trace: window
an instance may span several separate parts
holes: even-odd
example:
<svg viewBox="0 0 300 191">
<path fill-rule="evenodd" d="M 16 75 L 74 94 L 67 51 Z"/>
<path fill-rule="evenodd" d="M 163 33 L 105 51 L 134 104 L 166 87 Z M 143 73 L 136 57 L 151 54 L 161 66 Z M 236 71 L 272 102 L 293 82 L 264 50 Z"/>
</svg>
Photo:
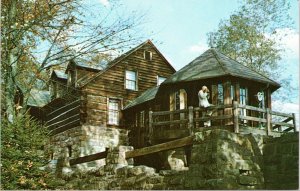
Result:
<svg viewBox="0 0 300 191">
<path fill-rule="evenodd" d="M 181 92 L 177 91 L 175 93 L 175 110 L 180 110 L 180 93 Z"/>
<path fill-rule="evenodd" d="M 164 77 L 158 76 L 157 79 L 157 84 L 158 86 L 167 79 Z"/>
<path fill-rule="evenodd" d="M 148 51 L 144 51 L 144 56 L 145 60 L 151 61 L 152 59 L 152 52 Z"/>
<path fill-rule="evenodd" d="M 247 95 L 248 93 L 247 88 L 243 87 L 241 87 L 240 90 L 240 104 L 245 105 L 247 104 L 247 100 L 248 96 Z"/>
<path fill-rule="evenodd" d="M 245 105 L 247 104 L 248 95 L 248 91 L 247 88 L 243 87 L 241 87 L 240 90 L 240 104 Z M 240 112 L 242 116 L 246 116 L 247 115 L 246 113 L 246 109 L 241 109 Z M 243 121 L 246 122 L 246 120 Z"/>
<path fill-rule="evenodd" d="M 113 125 L 119 125 L 119 112 L 120 104 L 120 100 L 116 99 L 109 99 L 108 110 L 108 124 Z"/>
<path fill-rule="evenodd" d="M 178 110 L 187 108 L 187 95 L 185 90 L 183 89 L 181 89 L 177 91 L 170 94 L 170 110 L 172 111 L 174 110 Z"/>
<path fill-rule="evenodd" d="M 230 94 L 231 99 L 234 100 L 235 100 L 235 86 L 233 85 L 231 85 Z"/>
<path fill-rule="evenodd" d="M 136 72 L 132 71 L 126 71 L 125 77 L 126 75 L 126 81 L 125 83 L 126 89 L 135 90 L 137 90 L 137 81 Z"/>
<path fill-rule="evenodd" d="M 220 104 L 224 104 L 223 88 L 223 85 L 222 84 L 218 84 L 217 89 L 218 92 L 217 101 L 218 106 Z"/>
</svg>

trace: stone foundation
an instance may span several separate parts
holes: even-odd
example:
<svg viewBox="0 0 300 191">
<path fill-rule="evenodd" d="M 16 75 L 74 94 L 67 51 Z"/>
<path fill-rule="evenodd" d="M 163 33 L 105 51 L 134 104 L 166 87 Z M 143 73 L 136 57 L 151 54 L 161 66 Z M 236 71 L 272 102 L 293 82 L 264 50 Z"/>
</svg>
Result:
<svg viewBox="0 0 300 191">
<path fill-rule="evenodd" d="M 102 127 L 98 126 L 82 125 L 68 130 L 53 136 L 51 138 L 49 146 L 47 149 L 53 153 L 52 160 L 56 160 L 64 156 L 71 158 L 75 158 L 93 154 L 105 151 L 105 148 L 112 148 L 116 147 L 120 145 L 128 145 L 128 132 L 127 130 L 112 128 Z M 105 159 L 98 160 L 82 164 L 75 165 L 75 167 L 84 170 L 88 170 L 105 165 Z"/>
<path fill-rule="evenodd" d="M 115 189 L 113 190 L 143 189 L 147 190 L 152 189 L 167 190 L 171 189 L 175 190 L 179 189 L 183 190 L 208 189 L 226 189 L 230 190 L 235 189 L 298 189 L 298 134 L 287 134 L 279 138 L 275 138 L 263 136 L 234 134 L 225 130 L 207 130 L 207 131 L 195 133 L 195 137 L 191 152 L 191 159 L 189 167 L 184 170 L 162 170 L 158 172 L 153 168 L 142 165 L 138 166 L 133 166 L 133 159 L 125 160 L 125 152 L 134 149 L 129 146 L 118 146 L 110 149 L 106 159 L 106 165 L 91 171 L 66 173 L 61 189 L 75 189 L 106 190 Z"/>
<path fill-rule="evenodd" d="M 264 156 L 263 154 L 264 162 L 264 170 L 265 184 L 267 189 L 295 189 L 293 190 L 299 189 L 299 133 L 292 133 L 288 134 L 282 136 L 278 138 L 269 138 L 264 140 L 264 150 L 263 148 Z"/>
</svg>

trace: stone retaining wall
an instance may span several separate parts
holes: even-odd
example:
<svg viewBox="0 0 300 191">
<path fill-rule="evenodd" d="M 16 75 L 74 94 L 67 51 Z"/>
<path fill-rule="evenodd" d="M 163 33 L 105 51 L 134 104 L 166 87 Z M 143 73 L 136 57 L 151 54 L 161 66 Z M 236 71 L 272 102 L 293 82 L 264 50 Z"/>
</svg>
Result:
<svg viewBox="0 0 300 191">
<path fill-rule="evenodd" d="M 52 150 L 53 155 L 52 159 L 56 160 L 62 157 L 76 158 L 101 152 L 105 151 L 105 148 L 112 148 L 116 147 L 120 145 L 128 145 L 128 131 L 123 129 L 112 128 L 97 126 L 86 125 L 82 125 L 68 130 L 58 134 L 51 137 L 50 143 L 46 149 Z M 106 165 L 105 164 L 105 159 L 95 161 L 91 162 L 77 165 L 75 167 L 83 170 L 87 170 Z"/>
<path fill-rule="evenodd" d="M 61 189 L 103 189 L 107 190 L 112 189 L 116 190 L 135 189 L 187 189 L 262 189 L 271 188 L 275 189 L 286 188 L 296 188 L 298 184 L 298 158 L 298 148 L 296 144 L 298 141 L 298 135 L 286 135 L 280 138 L 270 138 L 262 136 L 244 135 L 236 134 L 223 130 L 209 130 L 196 133 L 194 143 L 192 149 L 191 163 L 188 169 L 184 170 L 162 170 L 158 172 L 153 168 L 145 166 L 133 166 L 133 159 L 125 160 L 125 152 L 134 148 L 127 146 L 121 146 L 110 149 L 106 161 L 106 165 L 101 167 L 96 170 L 85 172 L 74 172 L 66 176 Z M 278 181 L 275 185 L 274 179 Z M 278 158 L 270 161 L 273 158 Z"/>
<path fill-rule="evenodd" d="M 264 156 L 264 173 L 266 189 L 299 189 L 299 133 L 290 133 L 277 138 L 269 138 L 264 140 L 264 150 L 263 148 Z"/>
</svg>

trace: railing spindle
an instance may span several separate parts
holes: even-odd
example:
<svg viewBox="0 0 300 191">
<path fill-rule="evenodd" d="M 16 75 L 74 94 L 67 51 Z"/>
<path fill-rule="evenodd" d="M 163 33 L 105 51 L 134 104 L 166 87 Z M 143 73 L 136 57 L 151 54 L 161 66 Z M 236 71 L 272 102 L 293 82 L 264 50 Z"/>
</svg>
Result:
<svg viewBox="0 0 300 191">
<path fill-rule="evenodd" d="M 188 121 L 189 119 L 188 124 L 189 134 L 192 135 L 193 135 L 193 107 L 191 106 L 187 109 L 189 110 L 188 115 Z"/>
<path fill-rule="evenodd" d="M 295 113 L 292 113 L 293 117 L 293 121 L 294 129 L 293 129 L 295 133 L 296 131 L 296 118 Z"/>
<path fill-rule="evenodd" d="M 269 135 L 270 135 L 271 129 L 271 116 L 270 109 L 268 108 L 266 108 L 266 115 L 267 121 L 266 134 Z"/>
<path fill-rule="evenodd" d="M 234 131 L 235 133 L 239 133 L 239 112 L 238 103 L 237 101 L 233 101 L 233 116 L 234 120 L 233 118 L 234 126 Z"/>
</svg>

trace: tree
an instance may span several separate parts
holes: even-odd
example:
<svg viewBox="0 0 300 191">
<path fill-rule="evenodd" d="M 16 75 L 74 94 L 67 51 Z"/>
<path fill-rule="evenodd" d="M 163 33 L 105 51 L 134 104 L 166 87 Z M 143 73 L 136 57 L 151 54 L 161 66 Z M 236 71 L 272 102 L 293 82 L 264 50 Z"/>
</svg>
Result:
<svg viewBox="0 0 300 191">
<path fill-rule="evenodd" d="M 55 189 L 56 185 L 59 185 L 59 182 L 56 182 L 53 174 L 48 171 L 39 169 L 47 165 L 49 156 L 42 149 L 42 148 L 48 139 L 46 130 L 36 121 L 32 119 L 27 115 L 20 117 L 19 115 L 11 124 L 6 118 L 2 119 L 1 134 L 1 189 L 9 190 L 30 189 Z"/>
<path fill-rule="evenodd" d="M 87 11 L 84 5 L 84 1 L 78 0 L 34 0 L 30 1 L 22 0 L 2 0 L 2 28 L 1 32 L 2 42 L 2 52 L 1 57 L 2 61 L 1 70 L 2 74 L 1 77 L 2 89 L 4 93 L 2 100 L 5 112 L 11 122 L 18 114 L 23 115 L 26 111 L 26 106 L 30 91 L 38 79 L 43 80 L 45 77 L 44 73 L 46 69 L 54 65 L 59 65 L 77 57 L 87 57 L 102 53 L 127 47 L 139 40 L 139 36 L 135 34 L 133 29 L 140 24 L 141 17 L 136 17 L 134 13 L 128 14 L 129 16 L 120 15 L 119 17 L 111 17 L 115 7 L 107 8 L 103 7 L 98 10 L 101 15 L 95 18 L 98 22 L 96 23 L 89 22 L 86 17 Z M 21 88 L 24 99 L 23 103 L 16 103 L 15 98 Z M 23 108 L 17 110 L 16 108 Z"/>
<path fill-rule="evenodd" d="M 208 42 L 211 47 L 215 47 L 226 54 L 240 62 L 258 71 L 270 76 L 273 70 L 278 68 L 278 62 L 281 58 L 280 52 L 282 51 L 273 37 L 276 36 L 277 30 L 283 27 L 288 27 L 290 24 L 290 18 L 287 12 L 289 5 L 286 0 L 272 1 L 274 0 L 247 0 L 245 4 L 240 7 L 240 10 L 231 15 L 229 20 L 224 20 L 220 22 L 219 27 L 217 31 L 208 33 Z"/>
</svg>

